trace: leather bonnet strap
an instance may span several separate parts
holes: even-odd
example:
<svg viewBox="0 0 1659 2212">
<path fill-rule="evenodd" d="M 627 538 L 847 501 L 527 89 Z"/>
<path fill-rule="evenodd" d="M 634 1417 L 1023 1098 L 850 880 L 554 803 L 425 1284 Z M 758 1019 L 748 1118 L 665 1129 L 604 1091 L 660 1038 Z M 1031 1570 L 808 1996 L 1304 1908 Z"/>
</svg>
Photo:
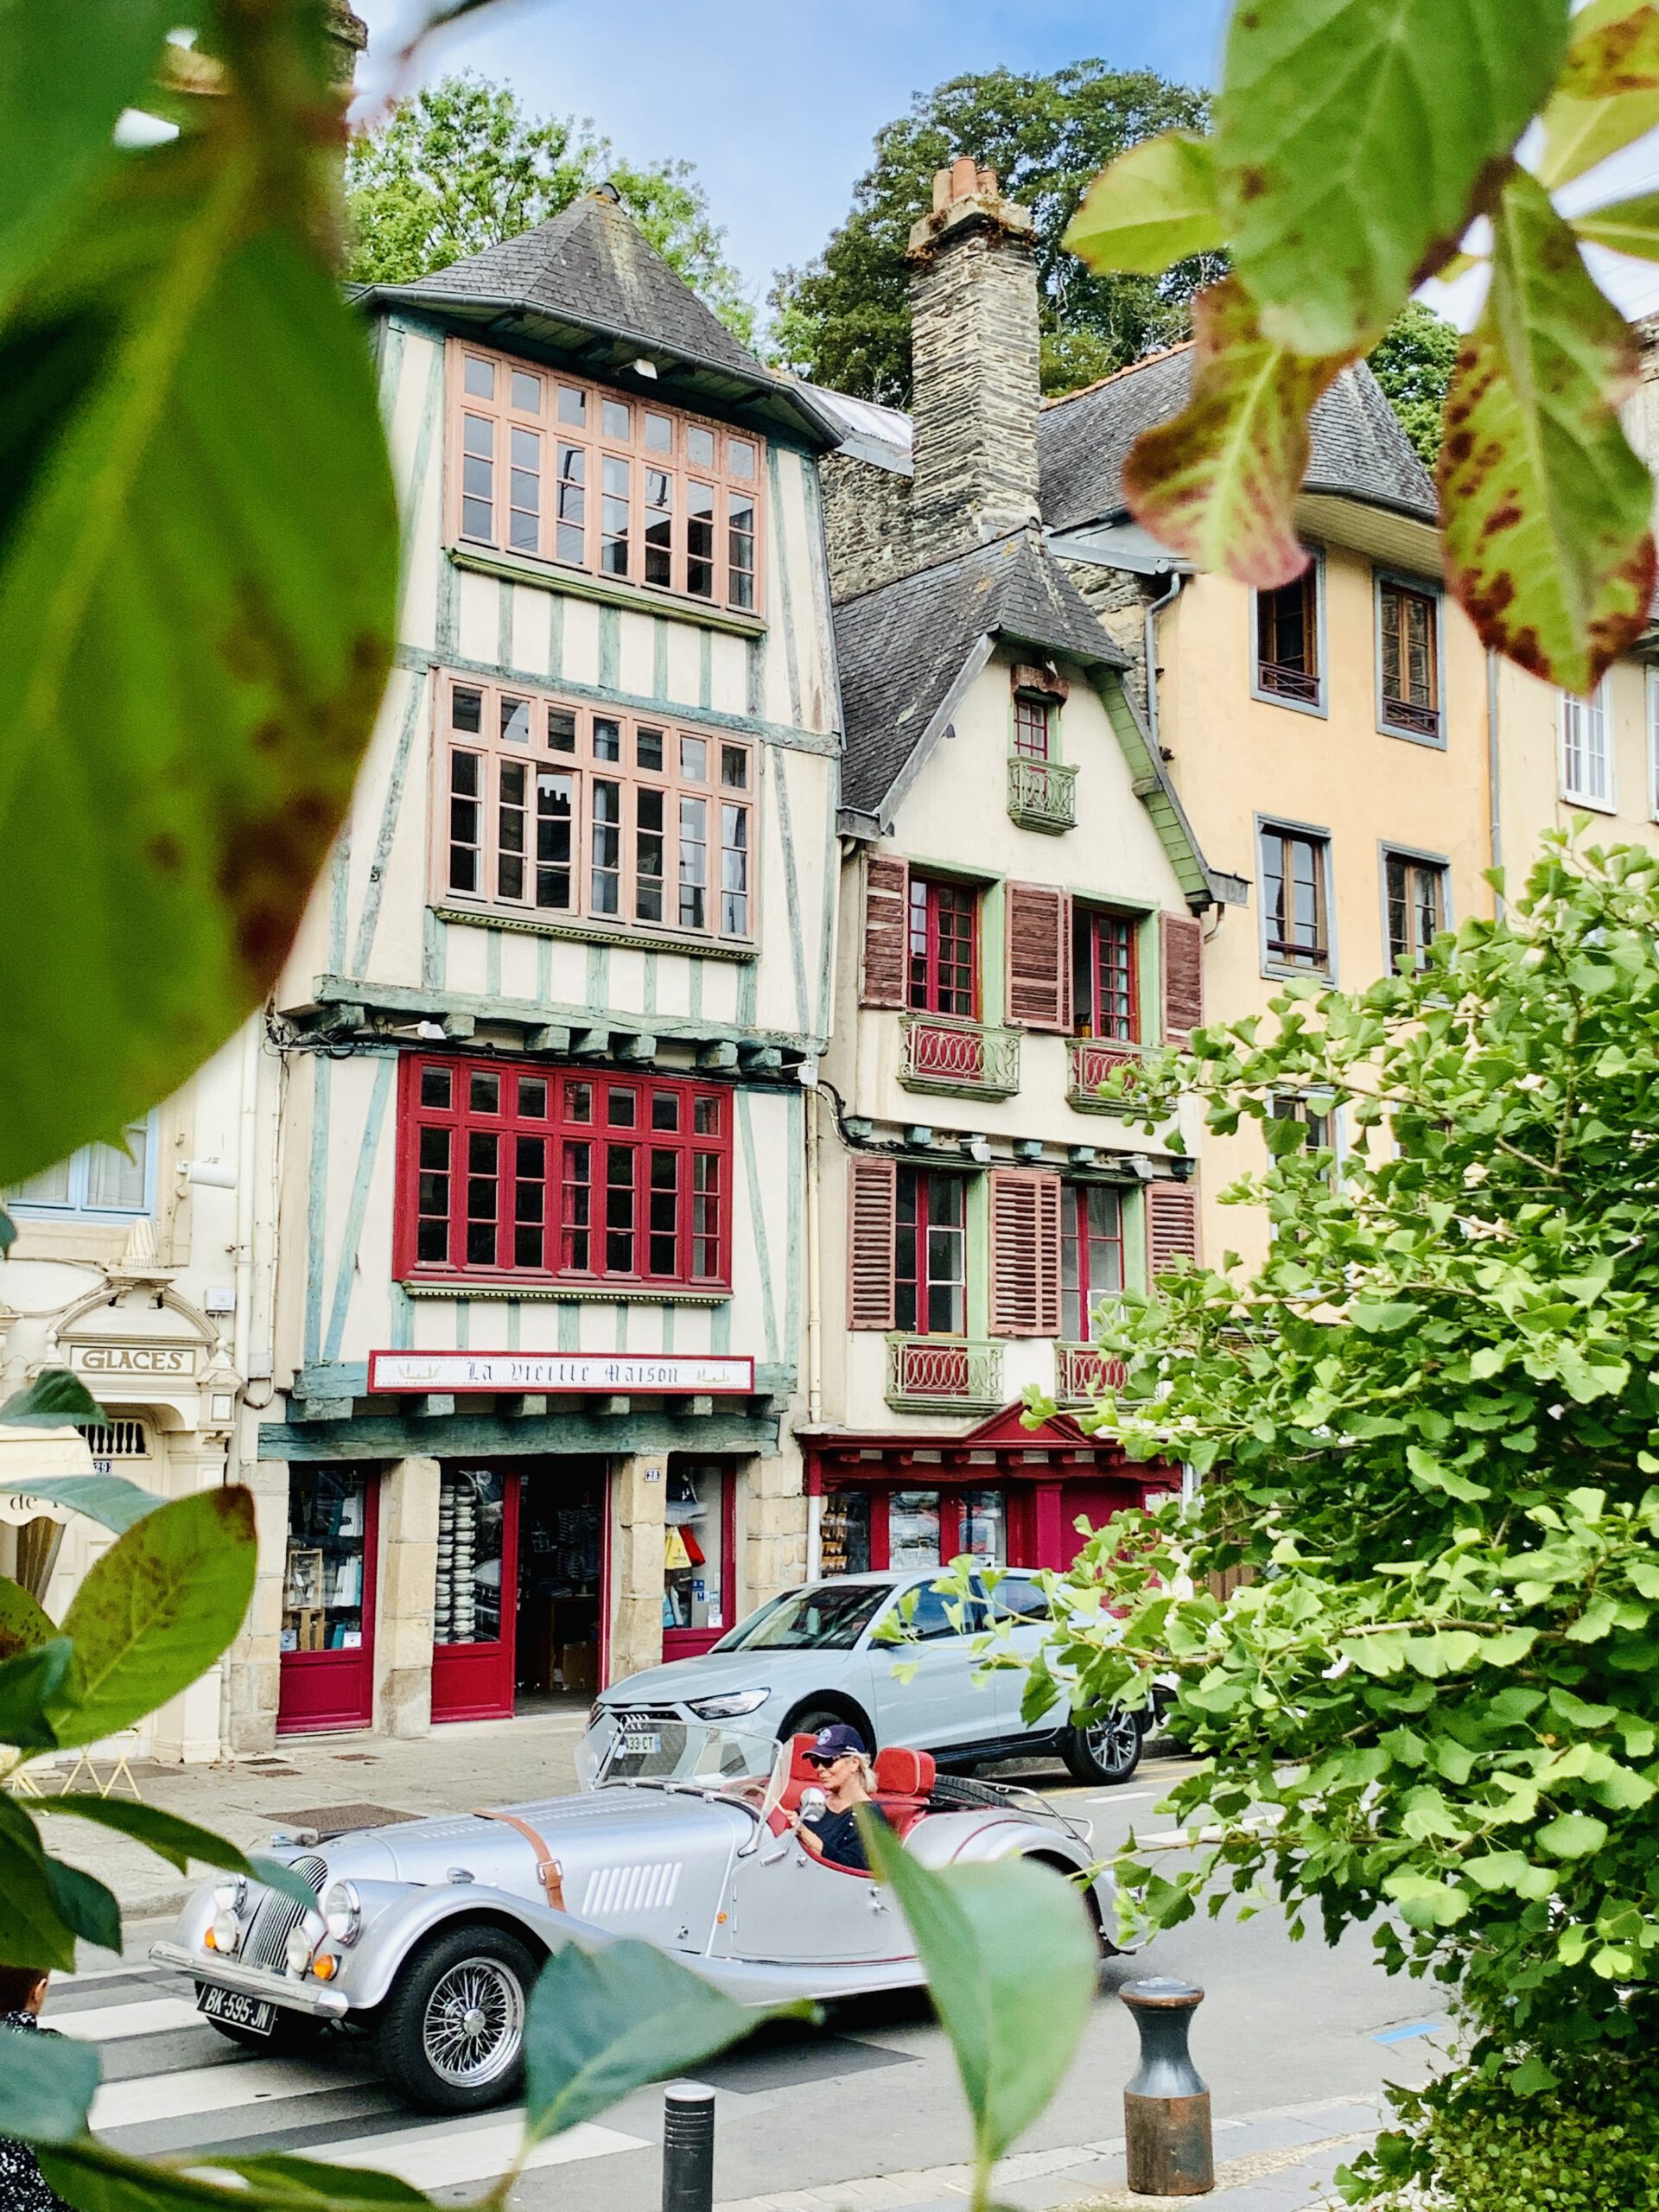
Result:
<svg viewBox="0 0 1659 2212">
<path fill-rule="evenodd" d="M 552 1856 L 544 1840 L 530 1823 L 512 1813 L 484 1808 L 474 1808 L 474 1816 L 499 1822 L 511 1827 L 530 1843 L 537 1855 L 537 1874 L 543 1885 L 550 1909 L 561 1912 L 566 1911 L 562 1880 L 562 1866 Z"/>
</svg>

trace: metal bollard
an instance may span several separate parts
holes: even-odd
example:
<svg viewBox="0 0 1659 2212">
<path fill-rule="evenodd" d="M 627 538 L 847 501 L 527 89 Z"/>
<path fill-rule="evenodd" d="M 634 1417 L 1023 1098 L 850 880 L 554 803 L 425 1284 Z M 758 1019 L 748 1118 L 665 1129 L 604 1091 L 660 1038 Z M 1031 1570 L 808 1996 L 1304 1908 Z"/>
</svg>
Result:
<svg viewBox="0 0 1659 2212">
<path fill-rule="evenodd" d="M 1178 1980 L 1159 1977 L 1128 1983 L 1117 1993 L 1135 2018 L 1141 2041 L 1141 2066 L 1124 2091 L 1128 2188 L 1132 2193 L 1166 2197 L 1208 2194 L 1215 2186 L 1210 2096 L 1192 2061 L 1187 2044 L 1191 2016 L 1205 1996 L 1202 1989 Z"/>
<path fill-rule="evenodd" d="M 663 2212 L 711 2212 L 713 2199 L 713 2168 L 715 2127 L 715 2091 L 710 2088 L 690 2082 L 676 2082 L 665 2088 L 662 2196 Z"/>
</svg>

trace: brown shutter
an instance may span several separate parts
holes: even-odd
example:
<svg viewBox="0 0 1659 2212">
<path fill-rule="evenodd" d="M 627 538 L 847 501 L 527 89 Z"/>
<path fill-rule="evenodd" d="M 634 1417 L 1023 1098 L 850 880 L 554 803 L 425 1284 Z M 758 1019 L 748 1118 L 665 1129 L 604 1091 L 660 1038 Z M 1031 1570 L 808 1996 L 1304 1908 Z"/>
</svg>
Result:
<svg viewBox="0 0 1659 2212">
<path fill-rule="evenodd" d="M 1005 893 L 1005 922 L 1007 942 L 1007 1014 L 1009 1020 L 1033 1028 L 1065 1031 L 1070 1027 L 1070 899 L 1066 893 L 1051 887 L 1009 883 Z"/>
<path fill-rule="evenodd" d="M 1062 1185 L 1057 1174 L 999 1169 L 990 1174 L 990 1328 L 995 1335 L 1016 1338 L 1057 1338 L 1060 1328 L 1061 1225 Z"/>
<path fill-rule="evenodd" d="M 1147 1263 L 1148 1278 L 1153 1281 L 1172 1269 L 1179 1259 L 1196 1262 L 1198 1255 L 1197 1192 L 1191 1184 L 1157 1180 L 1146 1185 Z"/>
<path fill-rule="evenodd" d="M 861 1001 L 867 1007 L 903 1007 L 906 1002 L 906 983 L 909 892 L 907 863 L 901 859 L 871 853 L 867 858 L 865 878 L 865 925 Z"/>
<path fill-rule="evenodd" d="M 1184 1049 L 1192 1031 L 1202 1025 L 1204 1018 L 1202 988 L 1203 933 L 1200 923 L 1191 918 L 1162 912 L 1160 916 L 1160 944 L 1162 989 L 1162 1041 L 1166 1045 Z"/>
<path fill-rule="evenodd" d="M 849 1161 L 849 1327 L 860 1330 L 891 1330 L 894 1325 L 895 1163 L 888 1158 L 855 1157 Z"/>
</svg>

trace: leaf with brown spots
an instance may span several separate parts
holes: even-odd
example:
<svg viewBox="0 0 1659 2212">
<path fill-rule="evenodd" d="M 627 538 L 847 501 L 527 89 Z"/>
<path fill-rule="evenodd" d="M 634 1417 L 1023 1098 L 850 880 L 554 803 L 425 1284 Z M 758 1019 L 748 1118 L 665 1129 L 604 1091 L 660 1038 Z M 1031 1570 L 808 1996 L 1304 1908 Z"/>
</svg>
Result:
<svg viewBox="0 0 1659 2212">
<path fill-rule="evenodd" d="M 1615 410 L 1637 373 L 1633 335 L 1592 281 L 1570 231 L 1535 180 L 1518 170 L 1508 183 L 1494 223 L 1493 278 L 1482 321 L 1459 355 L 1448 392 L 1439 473 L 1448 578 L 1485 643 L 1540 677 L 1583 695 L 1645 629 L 1655 573 L 1649 474 L 1624 437 Z"/>
<path fill-rule="evenodd" d="M 1260 304 L 1263 332 L 1299 353 L 1314 356 L 1375 343 L 1416 284 L 1451 257 L 1556 77 L 1567 44 L 1567 0 L 1256 0 L 1231 17 L 1216 133 L 1220 202 L 1236 268 Z"/>
<path fill-rule="evenodd" d="M 1538 173 L 1548 189 L 1556 189 L 1659 124 L 1659 7 L 1651 0 L 1594 0 L 1573 17 L 1571 42 L 1561 76 L 1542 117 L 1546 144 Z"/>
<path fill-rule="evenodd" d="M 159 1506 L 124 1534 L 91 1568 L 68 1607 L 61 1629 L 73 1646 L 74 1665 L 66 1690 L 47 1707 L 60 1743 L 71 1746 L 92 1742 L 132 1725 L 195 1681 L 219 1657 L 239 1630 L 253 1588 L 256 1551 L 252 1494 L 238 1485 L 198 1492 Z"/>
<path fill-rule="evenodd" d="M 33 1593 L 14 1580 L 0 1578 L 0 1662 L 51 1641 L 60 1633 Z"/>
<path fill-rule="evenodd" d="M 1096 176 L 1067 226 L 1062 243 L 1096 270 L 1159 274 L 1179 259 L 1218 250 L 1225 244 L 1217 197 L 1212 141 L 1185 132 L 1169 131 L 1130 149 Z"/>
<path fill-rule="evenodd" d="M 1194 365 L 1189 404 L 1179 416 L 1143 434 L 1132 448 L 1122 472 L 1125 495 L 1136 519 L 1165 545 L 1207 568 L 1220 569 L 1261 588 L 1277 586 L 1301 572 L 1307 557 L 1296 536 L 1293 510 L 1309 458 L 1308 416 L 1316 400 L 1352 356 L 1341 354 L 1313 360 L 1288 353 L 1262 337 L 1253 303 L 1237 277 L 1230 277 L 1200 294 L 1194 306 Z"/>
</svg>

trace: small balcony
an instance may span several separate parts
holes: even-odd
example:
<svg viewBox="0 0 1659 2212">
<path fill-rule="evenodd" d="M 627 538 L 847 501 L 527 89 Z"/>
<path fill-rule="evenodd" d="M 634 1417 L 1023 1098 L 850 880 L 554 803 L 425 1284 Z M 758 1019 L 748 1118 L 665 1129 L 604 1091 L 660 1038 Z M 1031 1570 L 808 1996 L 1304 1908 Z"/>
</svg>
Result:
<svg viewBox="0 0 1659 2212">
<path fill-rule="evenodd" d="M 1059 834 L 1076 826 L 1075 796 L 1077 766 L 1016 754 L 1008 760 L 1008 813 L 1016 825 L 1046 834 Z"/>
<path fill-rule="evenodd" d="M 887 1402 L 895 1409 L 992 1412 L 1002 1405 L 1002 1349 L 1000 1344 L 954 1338 L 893 1333 L 887 1338 Z"/>
<path fill-rule="evenodd" d="M 1105 1390 L 1122 1388 L 1127 1370 L 1122 1361 L 1107 1358 L 1097 1348 L 1088 1344 L 1056 1342 L 1056 1403 L 1067 1409 L 1093 1406 Z"/>
<path fill-rule="evenodd" d="M 902 1057 L 898 1079 L 905 1088 L 914 1091 L 997 1099 L 1013 1096 L 1020 1087 L 1020 1040 L 1018 1033 L 939 1015 L 912 1014 L 901 1017 Z"/>
<path fill-rule="evenodd" d="M 1132 1090 L 1139 1077 L 1142 1048 L 1137 1044 L 1127 1041 L 1073 1037 L 1067 1040 L 1067 1102 L 1077 1111 L 1119 1115 L 1131 1110 L 1134 1102 L 1130 1096 L 1102 1097 L 1099 1088 L 1117 1069 L 1127 1069 L 1126 1090 Z"/>
</svg>

